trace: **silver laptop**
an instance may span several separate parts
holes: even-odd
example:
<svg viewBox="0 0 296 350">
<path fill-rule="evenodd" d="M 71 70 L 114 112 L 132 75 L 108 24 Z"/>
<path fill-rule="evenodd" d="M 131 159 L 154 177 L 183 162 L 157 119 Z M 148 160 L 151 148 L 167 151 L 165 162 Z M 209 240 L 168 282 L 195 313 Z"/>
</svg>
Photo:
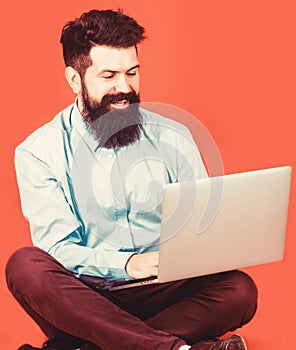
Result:
<svg viewBox="0 0 296 350">
<path fill-rule="evenodd" d="M 159 265 L 158 276 L 142 280 L 135 280 L 119 283 L 109 289 L 113 290 L 141 286 L 216 273 L 225 271 L 283 260 L 284 255 L 285 239 L 291 177 L 291 167 L 285 166 L 275 168 L 259 170 L 203 179 L 192 182 L 175 183 L 165 186 L 162 207 L 162 219 L 160 240 Z"/>
</svg>

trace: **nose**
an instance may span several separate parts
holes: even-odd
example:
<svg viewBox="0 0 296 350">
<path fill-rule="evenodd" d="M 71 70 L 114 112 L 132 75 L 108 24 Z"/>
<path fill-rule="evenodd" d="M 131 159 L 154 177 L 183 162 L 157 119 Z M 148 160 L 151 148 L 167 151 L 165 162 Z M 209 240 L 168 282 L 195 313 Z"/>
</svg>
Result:
<svg viewBox="0 0 296 350">
<path fill-rule="evenodd" d="M 119 75 L 117 80 L 115 88 L 117 92 L 127 93 L 131 91 L 131 90 L 129 86 L 125 75 Z"/>
</svg>

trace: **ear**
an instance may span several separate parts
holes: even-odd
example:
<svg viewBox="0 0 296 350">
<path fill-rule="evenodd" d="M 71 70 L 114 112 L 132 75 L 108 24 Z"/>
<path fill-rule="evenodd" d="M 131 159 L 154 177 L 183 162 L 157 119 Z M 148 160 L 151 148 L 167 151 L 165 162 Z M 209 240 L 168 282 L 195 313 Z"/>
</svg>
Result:
<svg viewBox="0 0 296 350">
<path fill-rule="evenodd" d="M 73 67 L 69 66 L 65 68 L 65 75 L 66 79 L 73 91 L 77 96 L 81 90 L 81 78 L 79 74 Z"/>
</svg>

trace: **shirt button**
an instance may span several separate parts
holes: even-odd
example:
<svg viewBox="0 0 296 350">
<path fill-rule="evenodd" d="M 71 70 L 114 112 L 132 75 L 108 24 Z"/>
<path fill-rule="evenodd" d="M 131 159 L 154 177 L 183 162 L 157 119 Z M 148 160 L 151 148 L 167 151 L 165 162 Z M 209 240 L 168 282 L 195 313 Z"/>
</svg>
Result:
<svg viewBox="0 0 296 350">
<path fill-rule="evenodd" d="M 114 158 L 114 154 L 108 154 L 107 157 L 107 159 L 112 160 Z"/>
</svg>

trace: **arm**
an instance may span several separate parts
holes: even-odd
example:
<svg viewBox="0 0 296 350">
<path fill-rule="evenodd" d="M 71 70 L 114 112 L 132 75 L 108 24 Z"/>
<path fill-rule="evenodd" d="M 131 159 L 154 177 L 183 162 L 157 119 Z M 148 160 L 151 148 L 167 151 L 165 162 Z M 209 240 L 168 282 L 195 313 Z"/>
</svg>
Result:
<svg viewBox="0 0 296 350">
<path fill-rule="evenodd" d="M 97 247 L 93 248 L 85 246 L 85 234 L 82 223 L 78 220 L 71 197 L 64 183 L 56 177 L 52 168 L 45 160 L 47 157 L 36 155 L 24 148 L 19 147 L 16 151 L 15 158 L 17 177 L 20 193 L 23 212 L 25 216 L 29 221 L 33 244 L 48 252 L 66 267 L 77 275 L 82 274 L 86 274 L 112 278 L 129 278 L 125 270 L 125 265 L 129 257 L 134 253 L 121 251 L 117 248 L 110 246 L 104 242 Z"/>
<path fill-rule="evenodd" d="M 177 164 L 178 168 L 178 182 L 191 181 L 203 178 L 208 177 L 207 171 L 198 148 L 189 130 L 185 128 L 180 132 L 177 146 L 176 147 L 178 151 L 178 160 Z"/>
</svg>

